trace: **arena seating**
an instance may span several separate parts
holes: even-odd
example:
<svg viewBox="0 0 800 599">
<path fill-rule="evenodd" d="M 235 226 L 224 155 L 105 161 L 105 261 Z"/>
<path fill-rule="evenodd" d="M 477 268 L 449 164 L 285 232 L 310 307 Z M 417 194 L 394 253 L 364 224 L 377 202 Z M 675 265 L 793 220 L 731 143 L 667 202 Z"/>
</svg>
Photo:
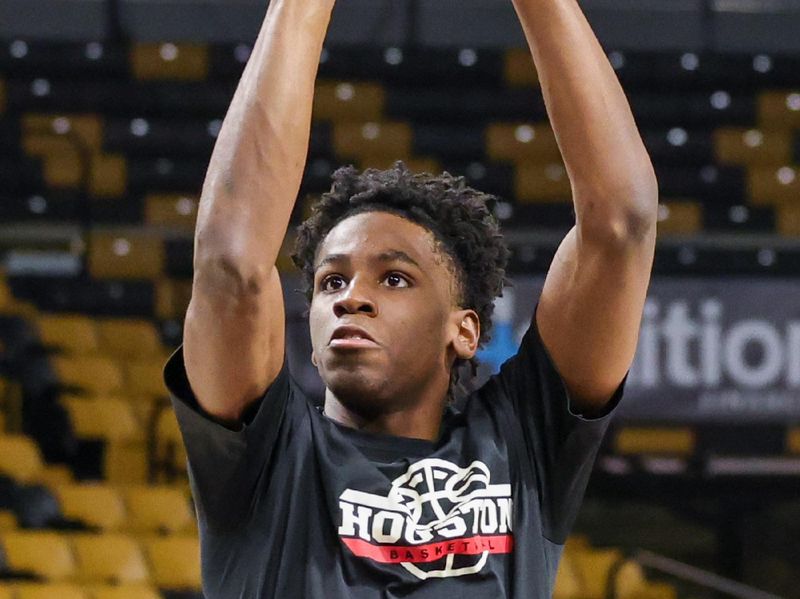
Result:
<svg viewBox="0 0 800 599">
<path fill-rule="evenodd" d="M 186 455 L 159 376 L 169 347 L 175 344 L 191 291 L 192 235 L 205 166 L 250 47 L 242 44 L 116 43 L 60 43 L 7 39 L 0 43 L 0 219 L 50 233 L 14 238 L 13 249 L 31 263 L 0 278 L 0 404 L 0 518 L 0 599 L 149 599 L 199 591 L 197 537 L 186 480 Z M 528 53 L 518 50 L 330 46 L 322 56 L 308 161 L 295 220 L 307 212 L 306 196 L 327 190 L 332 170 L 341 164 L 384 167 L 401 158 L 414 170 L 450 170 L 499 198 L 495 211 L 509 229 L 563 230 L 573 221 L 569 185 Z M 700 233 L 766 233 L 787 237 L 800 236 L 798 160 L 800 117 L 799 59 L 784 56 L 609 51 L 609 57 L 623 83 L 659 177 L 662 194 L 659 231 L 664 239 Z M 676 589 L 651 580 L 619 550 L 594 548 L 583 539 L 570 540 L 555 591 L 558 599 L 600 599 L 613 587 L 618 598 L 672 599 Z M 692 428 L 635 427 L 614 431 L 604 457 L 627 460 L 694 459 L 703 449 L 703 433 Z M 656 264 L 666 272 L 721 268 L 714 255 L 685 266 L 666 251 Z M 779 453 L 800 455 L 800 430 L 780 430 Z M 767 270 L 749 256 L 727 267 L 751 272 Z M 543 254 L 526 268 L 543 268 L 548 258 Z M 282 270 L 290 269 L 286 250 L 279 259 Z"/>
</svg>

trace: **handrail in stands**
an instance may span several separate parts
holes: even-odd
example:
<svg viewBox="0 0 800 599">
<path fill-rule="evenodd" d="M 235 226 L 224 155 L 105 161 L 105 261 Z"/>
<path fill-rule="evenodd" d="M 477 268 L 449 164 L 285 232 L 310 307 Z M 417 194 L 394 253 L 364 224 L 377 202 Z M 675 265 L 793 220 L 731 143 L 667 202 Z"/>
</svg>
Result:
<svg viewBox="0 0 800 599">
<path fill-rule="evenodd" d="M 778 596 L 716 574 L 646 550 L 637 550 L 630 557 L 642 566 L 652 569 L 724 594 L 739 599 L 783 599 Z"/>
</svg>

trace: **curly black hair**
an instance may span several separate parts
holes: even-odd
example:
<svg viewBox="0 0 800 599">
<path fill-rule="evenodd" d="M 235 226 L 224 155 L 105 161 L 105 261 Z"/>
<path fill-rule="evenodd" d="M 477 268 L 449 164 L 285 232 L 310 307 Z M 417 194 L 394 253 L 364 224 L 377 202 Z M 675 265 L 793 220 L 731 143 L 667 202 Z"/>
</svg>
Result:
<svg viewBox="0 0 800 599">
<path fill-rule="evenodd" d="M 310 302 L 314 285 L 314 264 L 318 247 L 330 230 L 347 217 L 367 211 L 382 211 L 396 214 L 422 226 L 432 233 L 438 246 L 451 261 L 460 307 L 475 310 L 481 322 L 480 347 L 490 339 L 494 301 L 507 282 L 505 270 L 510 253 L 492 211 L 496 198 L 467 186 L 464 178 L 453 176 L 446 172 L 439 175 L 411 173 L 402 161 L 398 161 L 388 170 L 368 169 L 360 173 L 354 166 L 340 167 L 332 176 L 332 190 L 323 194 L 312 209 L 312 215 L 297 228 L 295 251 L 291 257 L 303 275 L 306 297 Z M 473 373 L 478 361 L 471 360 Z"/>
</svg>

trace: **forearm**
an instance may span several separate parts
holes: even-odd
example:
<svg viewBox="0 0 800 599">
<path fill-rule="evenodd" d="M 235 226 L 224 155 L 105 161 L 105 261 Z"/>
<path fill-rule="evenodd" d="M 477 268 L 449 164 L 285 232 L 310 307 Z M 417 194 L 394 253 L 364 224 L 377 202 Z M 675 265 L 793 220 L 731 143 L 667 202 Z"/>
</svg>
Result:
<svg viewBox="0 0 800 599">
<path fill-rule="evenodd" d="M 579 229 L 590 229 L 595 225 L 608 226 L 654 223 L 657 209 L 657 185 L 651 162 L 639 134 L 626 98 L 617 78 L 589 24 L 575 0 L 513 0 L 534 59 L 548 113 L 571 183 Z"/>
<path fill-rule="evenodd" d="M 203 187 L 197 220 L 195 242 L 195 273 L 222 271 L 228 279 L 233 272 L 233 285 L 257 286 L 272 272 L 298 192 L 307 156 L 314 88 L 321 50 L 333 5 L 333 0 L 272 0 L 257 40 L 226 115 L 213 151 Z"/>
</svg>

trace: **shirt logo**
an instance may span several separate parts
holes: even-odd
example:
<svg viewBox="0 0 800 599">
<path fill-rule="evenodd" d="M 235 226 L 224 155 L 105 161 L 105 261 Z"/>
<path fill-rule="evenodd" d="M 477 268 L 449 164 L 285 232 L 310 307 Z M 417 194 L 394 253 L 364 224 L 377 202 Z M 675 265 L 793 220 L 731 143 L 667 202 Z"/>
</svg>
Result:
<svg viewBox="0 0 800 599">
<path fill-rule="evenodd" d="M 429 458 L 411 465 L 405 473 L 394 480 L 386 497 L 347 488 L 340 496 L 341 523 L 338 532 L 342 541 L 355 556 L 387 564 L 399 564 L 420 579 L 456 577 L 479 572 L 487 562 L 489 554 L 508 554 L 513 550 L 512 521 L 512 504 L 510 484 L 491 484 L 489 468 L 482 462 L 476 460 L 463 469 L 446 460 Z"/>
</svg>

